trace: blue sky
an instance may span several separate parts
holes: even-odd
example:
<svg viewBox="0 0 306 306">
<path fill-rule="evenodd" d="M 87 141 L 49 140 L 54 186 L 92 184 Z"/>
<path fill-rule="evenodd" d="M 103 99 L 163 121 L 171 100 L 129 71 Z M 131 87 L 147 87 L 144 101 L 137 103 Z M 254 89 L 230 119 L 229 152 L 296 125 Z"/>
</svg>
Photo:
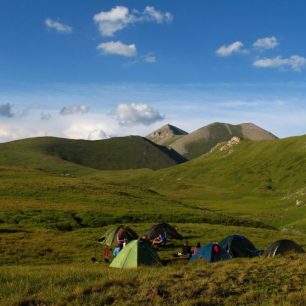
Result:
<svg viewBox="0 0 306 306">
<path fill-rule="evenodd" d="M 292 1 L 286 0 L 255 1 L 247 0 L 182 1 L 166 0 L 144 1 L 64 0 L 0 0 L 0 142 L 26 137 L 50 135 L 73 138 L 96 139 L 119 135 L 138 134 L 143 135 L 168 122 L 190 131 L 215 121 L 234 123 L 253 122 L 281 137 L 306 134 L 306 40 L 303 35 L 306 24 L 306 2 L 299 0 Z"/>
</svg>

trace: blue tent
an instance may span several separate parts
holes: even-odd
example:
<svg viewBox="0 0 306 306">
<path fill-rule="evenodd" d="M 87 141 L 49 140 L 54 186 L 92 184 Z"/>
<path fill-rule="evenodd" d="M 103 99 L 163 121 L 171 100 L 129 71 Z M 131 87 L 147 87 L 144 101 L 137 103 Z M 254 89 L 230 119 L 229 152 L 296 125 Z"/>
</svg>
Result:
<svg viewBox="0 0 306 306">
<path fill-rule="evenodd" d="M 228 253 L 221 247 L 216 243 L 209 243 L 208 245 L 204 246 L 203 245 L 200 249 L 196 254 L 192 256 L 190 260 L 192 261 L 198 259 L 203 259 L 208 261 L 209 262 L 215 262 L 217 261 L 230 259 L 230 257 Z"/>
</svg>

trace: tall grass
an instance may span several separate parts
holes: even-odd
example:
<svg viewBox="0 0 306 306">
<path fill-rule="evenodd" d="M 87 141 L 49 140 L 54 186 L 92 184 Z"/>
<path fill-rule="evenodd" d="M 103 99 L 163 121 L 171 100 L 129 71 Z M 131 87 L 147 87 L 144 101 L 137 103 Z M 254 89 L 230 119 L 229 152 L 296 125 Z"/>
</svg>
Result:
<svg viewBox="0 0 306 306">
<path fill-rule="evenodd" d="M 99 264 L 87 265 L 52 265 L 37 267 L 25 267 L 13 266 L 0 268 L 0 275 L 1 285 L 0 293 L 1 305 L 103 305 L 107 304 L 126 305 L 217 305 L 304 305 L 306 297 L 305 278 L 306 273 L 305 256 L 294 256 L 285 258 L 263 259 L 240 259 L 212 264 L 201 262 L 193 264 L 175 264 L 164 267 L 144 268 L 125 270 L 112 269 Z"/>
</svg>

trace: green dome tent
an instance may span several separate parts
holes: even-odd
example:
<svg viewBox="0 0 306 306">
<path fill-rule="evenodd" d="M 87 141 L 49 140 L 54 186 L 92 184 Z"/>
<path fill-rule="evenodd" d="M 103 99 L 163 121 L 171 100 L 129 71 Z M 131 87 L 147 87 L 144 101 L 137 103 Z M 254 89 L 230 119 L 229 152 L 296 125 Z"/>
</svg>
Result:
<svg viewBox="0 0 306 306">
<path fill-rule="evenodd" d="M 271 244 L 268 248 L 263 254 L 263 256 L 268 257 L 273 257 L 277 255 L 282 255 L 288 253 L 288 252 L 303 253 L 305 252 L 304 249 L 293 241 L 284 239 L 285 240 L 279 240 Z"/>
<path fill-rule="evenodd" d="M 256 248 L 252 243 L 252 242 L 242 235 L 235 234 L 230 236 L 229 236 L 222 240 L 219 244 L 232 258 L 239 257 L 253 257 L 258 256 L 260 255 L 261 251 L 257 249 Z"/>
<path fill-rule="evenodd" d="M 159 234 L 165 235 L 167 239 L 168 238 L 179 239 L 183 239 L 183 236 L 179 233 L 177 232 L 175 228 L 170 225 L 166 223 L 161 223 L 163 224 L 158 224 L 151 227 L 151 229 L 147 232 L 146 236 L 147 234 L 148 239 L 152 239 L 156 238 Z"/>
<path fill-rule="evenodd" d="M 108 246 L 111 247 L 113 243 L 116 238 L 116 235 L 120 228 L 123 228 L 124 230 L 124 238 L 126 238 L 128 242 L 134 239 L 138 239 L 138 236 L 135 231 L 130 228 L 123 225 L 115 225 L 107 230 L 102 237 L 99 238 L 98 241 L 100 243 Z"/>
<path fill-rule="evenodd" d="M 113 260 L 109 267 L 120 268 L 135 268 L 141 265 L 149 266 L 161 263 L 160 259 L 155 251 L 148 242 L 139 240 L 133 240 L 125 246 Z"/>
</svg>

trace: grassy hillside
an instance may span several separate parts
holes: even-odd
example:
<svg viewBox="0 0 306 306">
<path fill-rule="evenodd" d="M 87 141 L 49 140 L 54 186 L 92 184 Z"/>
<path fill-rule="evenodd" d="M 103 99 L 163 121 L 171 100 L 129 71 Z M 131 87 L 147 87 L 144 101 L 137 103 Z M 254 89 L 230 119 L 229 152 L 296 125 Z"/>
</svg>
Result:
<svg viewBox="0 0 306 306">
<path fill-rule="evenodd" d="M 305 169 L 306 171 L 306 135 L 304 136 L 287 138 L 270 141 L 243 141 L 229 149 L 224 151 L 217 150 L 181 165 L 153 173 L 150 177 L 157 182 L 156 177 L 161 177 L 169 182 L 165 187 L 170 189 L 177 185 L 191 184 L 195 185 L 200 184 L 204 188 L 207 186 L 213 186 L 217 188 L 231 187 L 235 188 L 239 187 L 240 190 L 247 190 L 248 194 L 268 191 L 281 193 L 294 190 L 305 186 L 306 182 Z"/>
<path fill-rule="evenodd" d="M 93 169 L 115 170 L 145 168 L 156 169 L 172 166 L 186 160 L 174 151 L 155 144 L 144 138 L 137 136 L 128 136 L 95 141 L 76 140 L 48 137 L 33 138 L 6 143 L 0 144 L 0 166 L 21 166 L 54 172 L 81 173 L 86 174 L 94 171 Z"/>
<path fill-rule="evenodd" d="M 203 263 L 191 264 L 175 259 L 172 254 L 180 250 L 182 241 L 172 240 L 170 246 L 158 252 L 166 266 L 133 270 L 113 270 L 101 261 L 101 246 L 95 242 L 112 223 L 126 223 L 140 234 L 145 233 L 154 223 L 169 222 L 194 245 L 198 242 L 202 244 L 223 239 L 227 235 L 237 233 L 245 235 L 260 249 L 266 249 L 269 244 L 278 239 L 293 239 L 306 249 L 306 136 L 278 140 L 253 142 L 243 141 L 224 151 L 216 150 L 189 162 L 156 171 L 145 169 L 118 171 L 100 171 L 63 160 L 62 154 L 73 154 L 68 150 L 51 152 L 47 144 L 35 148 L 29 139 L 29 147 L 12 142 L 0 154 L 4 166 L 0 167 L 0 305 L 99 305 L 103 304 L 132 305 L 143 303 L 156 305 L 304 305 L 306 297 L 305 279 L 306 275 L 305 255 L 289 255 L 283 258 L 267 259 L 237 259 L 211 265 Z M 63 175 L 64 171 L 73 171 L 74 175 Z M 99 263 L 91 263 L 92 256 L 97 258 Z"/>
<path fill-rule="evenodd" d="M 168 222 L 205 222 L 213 224 L 242 225 L 279 228 L 285 230 L 306 231 L 306 181 L 305 172 L 306 159 L 305 148 L 306 136 L 278 140 L 257 142 L 244 141 L 227 151 L 216 151 L 189 162 L 155 172 L 147 170 L 113 171 L 97 171 L 80 168 L 70 163 L 78 171 L 82 173 L 83 177 L 64 176 L 51 168 L 54 174 L 50 176 L 43 171 L 25 170 L 14 168 L 0 168 L 0 194 L 2 222 L 10 224 L 38 225 L 53 228 L 75 229 L 84 226 L 101 226 L 117 222 L 153 222 L 158 220 Z M 61 163 L 54 163 L 55 167 L 61 167 Z M 50 167 L 54 165 L 50 162 L 45 165 Z M 89 173 L 84 176 L 85 170 Z"/>
<path fill-rule="evenodd" d="M 5 167 L 10 167 L 32 169 L 36 169 L 43 172 L 56 173 L 64 175 L 85 175 L 94 172 L 94 170 L 68 161 L 63 159 L 58 156 L 49 153 L 47 148 L 55 143 L 65 141 L 61 139 L 49 137 L 42 137 L 40 138 L 32 138 L 0 144 L 0 166 Z"/>
<path fill-rule="evenodd" d="M 284 226 L 296 222 L 299 228 L 306 230 L 306 187 L 306 151 L 305 147 L 306 136 L 301 136 L 278 140 L 253 142 L 249 141 L 244 141 L 230 149 L 222 152 L 218 150 L 189 162 L 178 166 L 153 173 L 149 176 L 141 177 L 140 181 L 147 186 L 164 194 L 182 200 L 194 206 L 247 216 L 252 216 L 265 222 L 279 226 Z M 305 204 L 300 206 L 295 205 L 297 200 Z"/>
</svg>

